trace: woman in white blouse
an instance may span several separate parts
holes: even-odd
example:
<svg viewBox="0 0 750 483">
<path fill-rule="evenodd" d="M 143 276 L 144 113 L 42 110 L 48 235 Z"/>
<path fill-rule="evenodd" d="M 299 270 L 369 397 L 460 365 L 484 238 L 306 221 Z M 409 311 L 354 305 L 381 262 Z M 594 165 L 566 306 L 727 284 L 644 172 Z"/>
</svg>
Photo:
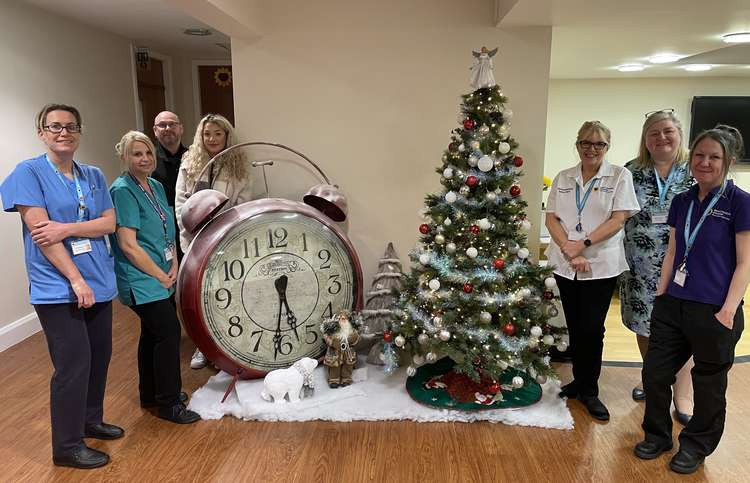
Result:
<svg viewBox="0 0 750 483">
<path fill-rule="evenodd" d="M 581 161 L 576 166 L 560 172 L 553 182 L 547 204 L 546 224 L 552 239 L 546 255 L 553 266 L 568 327 L 572 352 L 573 381 L 563 387 L 559 397 L 579 399 L 595 419 L 609 420 L 609 412 L 598 396 L 598 380 L 601 368 L 605 320 L 618 275 L 629 268 L 625 258 L 622 230 L 626 219 L 639 211 L 631 173 L 623 167 L 611 165 L 604 159 L 610 144 L 610 130 L 599 121 L 587 121 L 580 127 L 575 145 Z"/>
</svg>

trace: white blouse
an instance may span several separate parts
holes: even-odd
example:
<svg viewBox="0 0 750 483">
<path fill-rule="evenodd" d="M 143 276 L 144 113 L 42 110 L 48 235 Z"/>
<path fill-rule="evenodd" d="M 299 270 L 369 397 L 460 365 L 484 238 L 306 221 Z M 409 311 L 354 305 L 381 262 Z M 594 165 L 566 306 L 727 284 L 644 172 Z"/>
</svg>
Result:
<svg viewBox="0 0 750 483">
<path fill-rule="evenodd" d="M 626 211 L 629 218 L 640 210 L 630 171 L 623 167 L 609 164 L 605 159 L 601 165 L 597 174 L 584 185 L 582 179 L 581 163 L 571 168 L 561 171 L 553 181 L 547 203 L 546 213 L 555 213 L 570 240 L 586 239 L 598 227 L 610 218 L 613 211 Z M 589 261 L 591 272 L 576 272 L 562 253 L 559 246 L 552 239 L 546 252 L 550 265 L 555 266 L 554 273 L 569 279 L 576 278 L 580 280 L 608 278 L 616 276 L 628 269 L 624 249 L 624 231 L 620 230 L 609 239 L 585 248 L 581 254 Z M 596 183 L 592 189 L 581 215 L 582 232 L 577 232 L 575 228 L 579 221 L 576 203 L 576 185 L 580 186 L 580 196 L 582 200 L 591 183 Z"/>
</svg>

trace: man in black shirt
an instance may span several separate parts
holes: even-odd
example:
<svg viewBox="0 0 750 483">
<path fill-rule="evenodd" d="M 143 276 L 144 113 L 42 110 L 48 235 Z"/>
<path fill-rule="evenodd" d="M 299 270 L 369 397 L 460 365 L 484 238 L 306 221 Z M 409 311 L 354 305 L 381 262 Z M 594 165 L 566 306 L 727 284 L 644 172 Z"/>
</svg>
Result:
<svg viewBox="0 0 750 483">
<path fill-rule="evenodd" d="M 183 133 L 183 126 L 178 116 L 170 111 L 163 111 L 156 116 L 153 128 L 154 134 L 158 141 L 156 148 L 156 168 L 151 176 L 164 186 L 168 202 L 174 212 L 175 194 L 175 189 L 182 156 L 187 149 L 182 145 L 181 140 Z M 177 237 L 177 247 L 178 259 L 182 259 L 182 251 L 179 245 L 179 237 Z"/>
</svg>

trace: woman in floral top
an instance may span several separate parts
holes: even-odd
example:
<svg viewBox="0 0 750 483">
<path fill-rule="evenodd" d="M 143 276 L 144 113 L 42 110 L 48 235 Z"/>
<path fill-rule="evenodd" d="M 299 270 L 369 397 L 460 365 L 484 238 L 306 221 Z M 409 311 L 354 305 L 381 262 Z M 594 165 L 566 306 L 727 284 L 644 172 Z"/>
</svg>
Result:
<svg viewBox="0 0 750 483">
<path fill-rule="evenodd" d="M 634 185 L 641 211 L 627 221 L 625 227 L 625 247 L 626 257 L 630 270 L 621 274 L 620 285 L 621 312 L 624 325 L 635 333 L 642 358 L 647 352 L 650 330 L 650 318 L 663 258 L 665 254 L 669 237 L 669 227 L 665 222 L 672 199 L 675 195 L 688 189 L 694 183 L 687 166 L 688 152 L 684 147 L 682 125 L 671 110 L 649 113 L 643 126 L 638 157 L 624 166 L 632 172 Z M 674 388 L 674 398 L 678 419 L 684 425 L 692 413 L 692 385 L 690 375 L 692 358 L 679 373 Z M 645 400 L 645 395 L 640 383 L 633 391 L 632 396 L 635 401 Z"/>
</svg>

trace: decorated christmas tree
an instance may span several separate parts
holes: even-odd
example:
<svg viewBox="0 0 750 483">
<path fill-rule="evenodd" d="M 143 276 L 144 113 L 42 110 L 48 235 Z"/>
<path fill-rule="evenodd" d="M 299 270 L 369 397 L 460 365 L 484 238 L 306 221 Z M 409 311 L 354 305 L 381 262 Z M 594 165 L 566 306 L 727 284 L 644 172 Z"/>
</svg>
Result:
<svg viewBox="0 0 750 483">
<path fill-rule="evenodd" d="M 510 134 L 512 111 L 506 105 L 508 100 L 494 80 L 491 57 L 497 52 L 482 48 L 475 56 L 471 82 L 473 91 L 463 96 L 458 128 L 454 129 L 438 170 L 443 191 L 426 196 L 424 224 L 420 224 L 421 244 L 409 255 L 413 263 L 411 274 L 404 278 L 396 319 L 384 338 L 410 353 L 412 362 L 406 369 L 410 378 L 440 359 L 440 377 L 423 380 L 423 389 L 445 388 L 455 400 L 462 400 L 459 393 L 467 392 L 474 403 L 487 404 L 500 401 L 516 389 L 535 386 L 541 398 L 538 384 L 555 374 L 549 364 L 548 349 L 556 345 L 563 350 L 565 329 L 548 325 L 547 320 L 558 312 L 552 302 L 555 283 L 551 268 L 542 267 L 532 260 L 526 244 L 530 224 L 525 215 L 519 179 L 524 161 L 518 154 L 519 145 Z"/>
</svg>

